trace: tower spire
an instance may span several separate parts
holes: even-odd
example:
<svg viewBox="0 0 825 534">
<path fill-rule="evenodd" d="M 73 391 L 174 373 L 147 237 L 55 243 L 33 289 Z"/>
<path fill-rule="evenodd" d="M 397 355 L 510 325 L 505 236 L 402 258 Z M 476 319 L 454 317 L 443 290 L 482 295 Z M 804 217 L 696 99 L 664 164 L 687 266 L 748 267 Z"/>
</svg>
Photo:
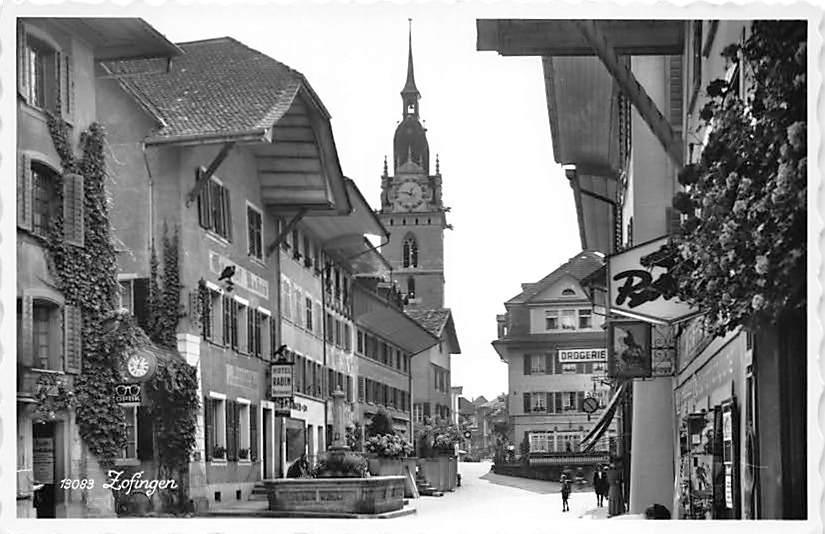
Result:
<svg viewBox="0 0 825 534">
<path fill-rule="evenodd" d="M 418 101 L 421 96 L 415 84 L 411 35 L 411 24 L 412 18 L 408 19 L 409 24 L 408 51 L 408 61 L 407 76 L 405 84 L 401 92 L 402 100 L 404 105 L 403 116 L 413 115 L 418 118 Z"/>
</svg>

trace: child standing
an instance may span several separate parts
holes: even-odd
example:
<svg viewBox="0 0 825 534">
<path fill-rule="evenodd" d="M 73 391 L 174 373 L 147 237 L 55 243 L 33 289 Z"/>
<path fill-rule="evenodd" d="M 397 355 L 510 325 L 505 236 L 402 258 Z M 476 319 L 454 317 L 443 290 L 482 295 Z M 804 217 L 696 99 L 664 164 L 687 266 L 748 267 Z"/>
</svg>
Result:
<svg viewBox="0 0 825 534">
<path fill-rule="evenodd" d="M 564 475 L 562 478 L 562 484 L 561 493 L 563 505 L 563 511 L 569 511 L 569 506 L 568 501 L 571 490 L 570 480 Z"/>
</svg>

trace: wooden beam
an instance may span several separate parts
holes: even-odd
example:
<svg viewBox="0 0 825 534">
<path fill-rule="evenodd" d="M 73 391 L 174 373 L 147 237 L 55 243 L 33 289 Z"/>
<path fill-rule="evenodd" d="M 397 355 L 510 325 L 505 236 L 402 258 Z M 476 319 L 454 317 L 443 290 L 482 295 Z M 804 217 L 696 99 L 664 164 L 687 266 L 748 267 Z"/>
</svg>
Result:
<svg viewBox="0 0 825 534">
<path fill-rule="evenodd" d="M 612 45 L 601 31 L 597 21 L 591 20 L 586 21 L 578 20 L 574 22 L 580 31 L 621 89 L 627 96 L 642 118 L 663 146 L 667 154 L 677 167 L 681 168 L 684 163 L 681 138 L 673 130 L 669 122 L 663 115 L 632 72 L 629 66 L 621 61 Z"/>
<path fill-rule="evenodd" d="M 226 142 L 210 164 L 204 173 L 200 176 L 192 190 L 189 193 L 185 204 L 188 208 L 193 201 L 197 198 L 201 190 L 227 156 L 235 144 L 234 142 Z"/>
<path fill-rule="evenodd" d="M 278 235 L 273 242 L 268 245 L 266 251 L 266 256 L 269 257 L 277 248 L 284 239 L 304 216 L 308 212 L 307 208 L 301 208 Z"/>
</svg>

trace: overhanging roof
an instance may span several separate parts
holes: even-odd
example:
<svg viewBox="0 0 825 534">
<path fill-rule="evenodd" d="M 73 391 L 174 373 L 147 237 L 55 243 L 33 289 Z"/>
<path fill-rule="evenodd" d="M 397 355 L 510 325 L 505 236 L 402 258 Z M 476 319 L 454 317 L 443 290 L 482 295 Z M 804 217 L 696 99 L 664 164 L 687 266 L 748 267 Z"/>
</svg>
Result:
<svg viewBox="0 0 825 534">
<path fill-rule="evenodd" d="M 358 188 L 354 181 L 348 178 L 344 178 L 348 200 L 351 210 L 347 213 L 336 215 L 319 215 L 305 218 L 303 224 L 319 239 L 325 242 L 336 240 L 342 237 L 355 235 L 360 236 L 369 235 L 378 236 L 386 241 L 389 237 L 389 233 L 365 199 Z"/>
<path fill-rule="evenodd" d="M 355 323 L 364 327 L 383 338 L 396 344 L 411 354 L 417 354 L 439 343 L 440 340 L 404 313 L 381 301 L 380 297 L 373 295 L 362 288 L 358 295 L 368 299 L 366 311 L 355 316 Z"/>
<path fill-rule="evenodd" d="M 505 56 L 528 55 L 552 55 L 556 56 L 577 55 L 594 55 L 591 46 L 581 34 L 573 20 L 511 19 L 477 19 L 477 51 L 496 51 Z M 618 53 L 624 55 L 670 55 L 682 53 L 685 35 L 685 22 L 680 20 L 599 20 L 601 31 L 613 45 Z"/>
<path fill-rule="evenodd" d="M 50 18 L 49 20 L 73 33 L 91 45 L 95 59 L 101 61 L 153 58 L 178 56 L 184 52 L 177 46 L 168 40 L 154 28 L 143 20 L 138 18 Z"/>
<path fill-rule="evenodd" d="M 387 278 L 391 270 L 391 266 L 388 261 L 372 243 L 365 236 L 354 234 L 347 234 L 324 243 L 324 250 L 346 265 L 352 273 L 359 275 L 367 275 L 382 278 Z"/>
</svg>

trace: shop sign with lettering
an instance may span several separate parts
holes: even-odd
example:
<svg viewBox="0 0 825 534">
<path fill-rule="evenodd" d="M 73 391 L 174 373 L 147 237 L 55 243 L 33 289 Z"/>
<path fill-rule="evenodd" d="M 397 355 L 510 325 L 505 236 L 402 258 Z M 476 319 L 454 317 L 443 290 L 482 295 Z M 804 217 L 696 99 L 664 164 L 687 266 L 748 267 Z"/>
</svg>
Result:
<svg viewBox="0 0 825 534">
<path fill-rule="evenodd" d="M 652 355 L 651 359 L 652 371 L 652 376 L 672 376 L 674 371 L 676 355 L 674 333 L 674 328 L 670 326 L 664 326 L 652 325 Z"/>
<path fill-rule="evenodd" d="M 281 360 L 271 365 L 271 384 L 270 395 L 272 400 L 275 405 L 275 414 L 279 416 L 289 416 L 291 413 L 291 407 L 293 403 L 293 363 L 285 360 Z"/>
<path fill-rule="evenodd" d="M 561 363 L 582 362 L 603 361 L 607 360 L 607 348 L 597 348 L 595 349 L 574 349 L 558 350 L 559 360 Z"/>
<path fill-rule="evenodd" d="M 141 392 L 142 388 L 140 384 L 133 384 L 125 383 L 116 385 L 114 389 L 114 399 L 116 403 L 141 403 Z"/>
<path fill-rule="evenodd" d="M 698 310 L 674 296 L 668 297 L 663 296 L 672 293 L 674 282 L 667 274 L 667 257 L 658 253 L 667 242 L 667 236 L 625 250 L 608 258 L 608 298 L 611 311 L 631 317 L 645 319 L 655 322 L 672 323 L 696 314 Z M 652 262 L 650 267 L 643 266 L 648 261 Z"/>
</svg>

